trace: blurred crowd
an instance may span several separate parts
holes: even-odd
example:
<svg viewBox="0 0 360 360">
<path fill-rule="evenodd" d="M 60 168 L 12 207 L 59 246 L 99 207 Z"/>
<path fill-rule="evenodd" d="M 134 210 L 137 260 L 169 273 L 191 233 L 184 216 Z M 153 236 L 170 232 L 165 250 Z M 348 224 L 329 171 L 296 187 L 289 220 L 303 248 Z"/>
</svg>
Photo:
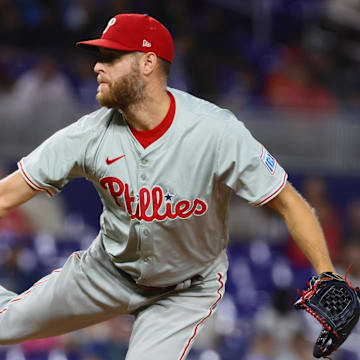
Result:
<svg viewBox="0 0 360 360">
<path fill-rule="evenodd" d="M 286 109 L 302 114 L 304 110 L 324 114 L 360 110 L 359 49 L 359 0 L 282 0 L 272 1 L 252 0 L 252 6 L 247 6 L 247 2 L 224 0 L 167 0 L 0 0 L 0 118 L 9 120 L 3 124 L 4 133 L 9 124 L 17 129 L 25 143 L 27 133 L 55 130 L 75 120 L 72 115 L 91 111 L 98 106 L 95 99 L 97 84 L 93 69 L 95 54 L 74 48 L 75 41 L 98 37 L 111 17 L 118 12 L 136 12 L 147 13 L 163 22 L 174 36 L 176 53 L 168 85 L 193 93 L 239 113 L 245 109 L 260 108 Z M 311 360 L 312 344 L 319 330 L 313 320 L 291 310 L 297 288 L 304 288 L 306 278 L 314 274 L 311 266 L 288 235 L 282 220 L 266 207 L 253 209 L 238 198 L 232 200 L 230 215 L 230 268 L 226 294 L 215 316 L 209 320 L 209 328 L 199 336 L 188 360 L 234 360 L 261 360 Z M 0 283 L 16 292 L 22 292 L 43 276 L 62 265 L 71 252 L 87 247 L 96 235 L 98 225 L 79 213 L 71 193 L 67 199 L 60 196 L 50 200 L 43 195 L 35 198 L 0 221 Z M 133 317 L 125 316 L 69 335 L 7 347 L 0 347 L 0 360 L 120 360 L 125 358 Z M 328 242 L 330 252 L 339 273 L 344 274 L 350 264 L 349 280 L 360 285 L 360 198 L 342 199 L 330 191 L 325 177 L 303 175 L 299 189 L 316 211 Z M 334 360 L 360 360 L 357 349 L 360 332 L 358 327 Z M 8 169 L 0 169 L 0 179 L 8 173 Z"/>
<path fill-rule="evenodd" d="M 18 0 L 1 0 L 0 5 L 0 100 L 7 100 L 4 105 L 24 115 L 28 111 L 41 110 L 45 103 L 60 108 L 83 105 L 87 110 L 96 107 L 94 96 L 97 86 L 93 72 L 94 56 L 74 47 L 75 41 L 98 37 L 111 17 L 118 12 L 135 12 L 148 13 L 163 22 L 174 35 L 176 54 L 169 82 L 171 86 L 186 90 L 237 111 L 245 107 L 264 106 L 290 108 L 294 110 L 308 109 L 329 112 L 360 107 L 360 81 L 357 75 L 359 53 L 356 41 L 359 30 L 355 20 L 358 14 L 355 10 L 357 1 L 324 0 L 320 1 L 305 0 L 279 1 L 270 2 L 265 13 L 263 0 L 253 0 L 253 6 L 241 6 L 230 0 L 169 1 L 149 0 L 68 0 L 64 1 Z M 354 22 L 345 21 L 339 7 L 351 12 Z"/>
</svg>

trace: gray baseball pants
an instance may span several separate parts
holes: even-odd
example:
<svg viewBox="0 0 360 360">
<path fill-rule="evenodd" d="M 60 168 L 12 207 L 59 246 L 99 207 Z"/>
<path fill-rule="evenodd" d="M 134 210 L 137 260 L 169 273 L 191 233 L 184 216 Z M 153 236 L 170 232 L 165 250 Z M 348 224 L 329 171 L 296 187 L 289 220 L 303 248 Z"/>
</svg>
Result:
<svg viewBox="0 0 360 360">
<path fill-rule="evenodd" d="M 150 294 L 146 291 L 140 290 L 134 282 L 121 274 L 106 254 L 99 239 L 96 239 L 88 250 L 73 253 L 61 269 L 56 270 L 36 283 L 28 290 L 18 295 L 0 286 L 0 345 L 13 344 L 33 339 L 56 336 L 107 320 L 122 314 L 132 314 L 136 316 L 126 360 L 185 360 L 195 337 L 206 321 L 213 313 L 225 290 L 227 264 L 222 261 L 218 264 L 214 264 L 186 289 Z"/>
</svg>

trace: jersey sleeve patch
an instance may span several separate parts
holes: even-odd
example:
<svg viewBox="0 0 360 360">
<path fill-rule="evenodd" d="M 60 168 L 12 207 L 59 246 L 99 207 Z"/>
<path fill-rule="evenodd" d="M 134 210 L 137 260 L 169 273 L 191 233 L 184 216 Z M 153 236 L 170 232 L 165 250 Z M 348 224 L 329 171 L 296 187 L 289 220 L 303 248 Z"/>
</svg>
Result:
<svg viewBox="0 0 360 360">
<path fill-rule="evenodd" d="M 261 157 L 260 155 L 261 160 L 267 169 L 271 174 L 272 175 L 274 175 L 277 165 L 277 162 L 275 158 L 266 150 L 264 146 L 262 148 Z"/>
</svg>

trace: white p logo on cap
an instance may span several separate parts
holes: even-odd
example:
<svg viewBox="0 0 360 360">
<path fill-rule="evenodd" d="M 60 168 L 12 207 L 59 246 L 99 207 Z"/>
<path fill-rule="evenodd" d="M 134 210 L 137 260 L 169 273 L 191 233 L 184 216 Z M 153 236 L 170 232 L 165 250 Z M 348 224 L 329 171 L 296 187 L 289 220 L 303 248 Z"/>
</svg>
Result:
<svg viewBox="0 0 360 360">
<path fill-rule="evenodd" d="M 116 22 L 116 18 L 114 17 L 112 18 L 111 18 L 107 25 L 102 34 L 105 34 L 111 26 L 113 26 Z"/>
</svg>

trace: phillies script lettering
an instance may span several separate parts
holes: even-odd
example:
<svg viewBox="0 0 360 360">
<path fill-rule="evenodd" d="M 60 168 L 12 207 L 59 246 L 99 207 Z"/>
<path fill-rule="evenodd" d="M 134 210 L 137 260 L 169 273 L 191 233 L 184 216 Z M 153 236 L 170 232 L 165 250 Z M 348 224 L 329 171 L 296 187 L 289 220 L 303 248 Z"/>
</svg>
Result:
<svg viewBox="0 0 360 360">
<path fill-rule="evenodd" d="M 186 219 L 193 215 L 200 216 L 206 213 L 208 206 L 206 202 L 197 198 L 192 201 L 186 200 L 180 200 L 173 204 L 170 200 L 166 201 L 163 189 L 159 186 L 155 186 L 151 190 L 146 187 L 141 188 L 137 197 L 130 195 L 129 185 L 125 183 L 125 184 L 119 179 L 115 177 L 105 177 L 100 180 L 100 184 L 104 189 L 109 191 L 115 202 L 119 207 L 123 207 L 119 200 L 122 196 L 125 202 L 126 210 L 133 220 L 134 219 L 143 220 L 147 222 L 151 222 L 155 220 L 161 221 L 167 219 L 174 219 L 179 218 Z M 134 212 L 133 210 L 133 204 L 137 204 Z M 163 205 L 165 201 L 165 207 Z"/>
</svg>

